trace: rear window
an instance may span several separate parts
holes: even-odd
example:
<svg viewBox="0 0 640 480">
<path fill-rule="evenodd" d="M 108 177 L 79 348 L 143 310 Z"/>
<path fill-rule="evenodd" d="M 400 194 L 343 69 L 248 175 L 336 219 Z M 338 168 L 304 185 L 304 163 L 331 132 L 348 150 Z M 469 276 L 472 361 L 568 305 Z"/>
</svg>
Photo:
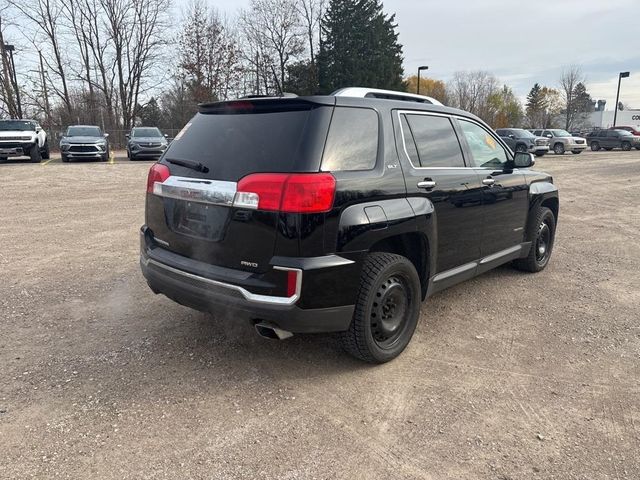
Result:
<svg viewBox="0 0 640 480">
<path fill-rule="evenodd" d="M 260 110 L 255 113 L 240 112 L 236 113 L 198 113 L 183 129 L 171 144 L 165 155 L 166 159 L 198 161 L 209 168 L 209 177 L 221 180 L 236 181 L 250 173 L 271 172 L 276 173 L 297 171 L 296 166 L 297 154 L 303 140 L 305 130 L 313 109 L 310 105 L 308 109 L 284 110 Z"/>
<path fill-rule="evenodd" d="M 375 167 L 378 148 L 378 117 L 376 111 L 369 109 L 345 107 L 336 107 L 332 119 L 323 156 L 322 171 L 340 171 L 369 170 Z"/>
</svg>

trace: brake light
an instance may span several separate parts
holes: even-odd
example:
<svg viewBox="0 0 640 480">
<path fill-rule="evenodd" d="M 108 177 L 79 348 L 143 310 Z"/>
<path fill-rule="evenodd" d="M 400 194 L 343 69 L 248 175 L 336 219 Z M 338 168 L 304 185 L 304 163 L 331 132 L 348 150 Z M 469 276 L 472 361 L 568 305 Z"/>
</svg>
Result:
<svg viewBox="0 0 640 480">
<path fill-rule="evenodd" d="M 273 211 L 279 211 L 287 213 L 323 213 L 332 209 L 336 187 L 335 177 L 328 173 L 292 174 L 261 173 L 249 175 L 241 179 L 238 183 L 234 205 L 239 207 Z"/>
<path fill-rule="evenodd" d="M 147 183 L 147 193 L 153 193 L 154 185 L 157 182 L 161 183 L 165 181 L 170 175 L 169 168 L 165 165 L 158 163 L 154 163 L 151 167 L 148 174 Z"/>
</svg>

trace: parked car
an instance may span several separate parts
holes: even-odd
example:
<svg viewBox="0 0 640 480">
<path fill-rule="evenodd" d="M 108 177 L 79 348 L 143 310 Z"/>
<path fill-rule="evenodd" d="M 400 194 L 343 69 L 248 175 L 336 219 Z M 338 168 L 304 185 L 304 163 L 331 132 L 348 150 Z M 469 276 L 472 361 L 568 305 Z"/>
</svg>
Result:
<svg viewBox="0 0 640 480">
<path fill-rule="evenodd" d="M 617 127 L 612 127 L 609 129 L 615 129 L 628 131 L 629 132 L 635 136 L 640 136 L 640 131 L 633 127 L 629 126 L 615 126 Z"/>
<path fill-rule="evenodd" d="M 585 138 L 579 137 L 575 137 L 565 130 L 559 129 L 533 129 L 533 134 L 537 136 L 542 136 L 549 139 L 551 151 L 552 149 L 556 155 L 563 155 L 566 151 L 570 151 L 574 154 L 581 154 L 588 146 Z"/>
<path fill-rule="evenodd" d="M 35 120 L 12 119 L 0 120 L 0 160 L 5 160 L 10 157 L 15 157 L 28 156 L 31 162 L 38 163 L 43 159 L 50 159 L 50 154 L 47 134 Z"/>
<path fill-rule="evenodd" d="M 541 137 L 537 137 L 527 130 L 516 128 L 509 128 L 505 129 L 497 129 L 496 132 L 509 147 L 515 152 L 526 152 L 533 153 L 537 156 L 544 156 L 549 150 L 549 142 L 547 138 Z"/>
<path fill-rule="evenodd" d="M 127 155 L 130 160 L 136 160 L 140 158 L 149 159 L 158 159 L 164 152 L 168 146 L 167 135 L 163 135 L 157 127 L 134 127 L 129 134 L 126 135 L 127 139 Z"/>
<path fill-rule="evenodd" d="M 95 159 L 102 161 L 107 161 L 109 157 L 109 153 L 108 134 L 102 132 L 101 128 L 97 126 L 83 125 L 76 125 L 74 126 L 69 126 L 60 141 L 61 158 L 63 162 L 69 162 L 70 160 Z"/>
<path fill-rule="evenodd" d="M 597 151 L 602 148 L 608 151 L 618 148 L 627 151 L 631 150 L 633 148 L 640 150 L 640 138 L 625 130 L 617 129 L 607 129 L 590 133 L 587 138 L 592 151 Z"/>
<path fill-rule="evenodd" d="M 140 231 L 141 269 L 152 291 L 187 306 L 209 312 L 246 312 L 262 336 L 284 339 L 294 333 L 338 332 L 345 349 L 357 358 L 374 363 L 387 362 L 403 352 L 414 332 L 423 300 L 448 287 L 509 262 L 524 271 L 539 272 L 547 266 L 552 252 L 559 206 L 558 191 L 550 175 L 531 170 L 534 155 L 512 151 L 488 125 L 470 113 L 445 107 L 431 98 L 395 92 L 349 88 L 327 96 L 246 99 L 200 105 L 199 112 L 175 138 L 159 162 L 150 167 L 147 183 L 145 222 Z"/>
</svg>

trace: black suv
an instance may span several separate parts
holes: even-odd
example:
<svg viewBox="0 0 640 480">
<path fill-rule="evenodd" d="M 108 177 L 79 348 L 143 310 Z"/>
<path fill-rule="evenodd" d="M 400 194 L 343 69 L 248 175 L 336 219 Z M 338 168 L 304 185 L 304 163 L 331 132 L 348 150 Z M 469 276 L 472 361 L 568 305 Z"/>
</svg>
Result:
<svg viewBox="0 0 640 480">
<path fill-rule="evenodd" d="M 347 89 L 330 96 L 287 98 L 255 98 L 201 105 L 199 113 L 178 134 L 159 163 L 153 165 L 147 178 L 146 223 L 141 229 L 141 268 L 151 289 L 187 306 L 214 313 L 227 310 L 247 312 L 261 335 L 280 339 L 295 333 L 338 332 L 347 351 L 360 359 L 381 364 L 400 354 L 413 336 L 423 300 L 432 294 L 508 262 L 525 271 L 536 272 L 545 268 L 552 252 L 559 206 L 558 191 L 550 176 L 528 169 L 534 162 L 531 153 L 512 153 L 486 123 L 466 112 L 442 106 L 427 98 L 388 92 Z"/>
<path fill-rule="evenodd" d="M 592 132 L 586 136 L 592 151 L 597 151 L 602 148 L 609 151 L 615 148 L 619 148 L 623 150 L 628 151 L 635 147 L 635 148 L 640 149 L 640 137 L 634 135 L 628 131 L 620 129 L 603 129 Z"/>
<path fill-rule="evenodd" d="M 533 153 L 537 156 L 544 156 L 549 150 L 549 139 L 542 137 L 537 137 L 530 132 L 526 130 L 518 128 L 502 128 L 500 129 L 496 129 L 496 132 L 505 143 L 510 147 L 513 152 L 528 152 Z"/>
</svg>

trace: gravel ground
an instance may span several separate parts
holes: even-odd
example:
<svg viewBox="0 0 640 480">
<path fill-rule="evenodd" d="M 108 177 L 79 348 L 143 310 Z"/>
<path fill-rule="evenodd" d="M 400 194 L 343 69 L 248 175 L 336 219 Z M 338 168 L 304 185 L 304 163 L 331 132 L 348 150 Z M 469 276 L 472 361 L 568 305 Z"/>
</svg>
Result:
<svg viewBox="0 0 640 480">
<path fill-rule="evenodd" d="M 561 213 L 554 256 L 547 271 L 533 276 L 504 267 L 436 295 L 423 305 L 420 324 L 409 348 L 397 361 L 373 368 L 345 355 L 331 336 L 300 336 L 276 343 L 258 338 L 248 323 L 221 313 L 213 317 L 184 308 L 149 292 L 138 267 L 138 229 L 143 221 L 144 185 L 149 162 L 80 163 L 62 164 L 57 159 L 45 165 L 7 163 L 0 166 L 0 478 L 201 479 L 405 479 L 640 479 L 640 151 L 544 157 L 536 167 L 551 172 L 561 190 Z"/>
</svg>

